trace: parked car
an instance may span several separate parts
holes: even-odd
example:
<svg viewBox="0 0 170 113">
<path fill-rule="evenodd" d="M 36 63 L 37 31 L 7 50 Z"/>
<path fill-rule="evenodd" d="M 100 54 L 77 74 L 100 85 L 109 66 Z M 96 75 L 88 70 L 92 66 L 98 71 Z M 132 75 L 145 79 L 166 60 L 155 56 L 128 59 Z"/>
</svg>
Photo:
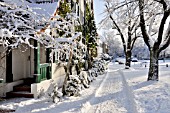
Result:
<svg viewBox="0 0 170 113">
<path fill-rule="evenodd" d="M 107 54 L 102 54 L 101 57 L 103 60 L 111 60 L 113 58 Z"/>
<path fill-rule="evenodd" d="M 132 62 L 138 62 L 138 59 L 134 57 L 134 58 L 131 59 Z"/>
<path fill-rule="evenodd" d="M 115 62 L 118 62 L 120 64 L 125 64 L 125 58 L 123 57 L 119 57 L 115 59 Z"/>
</svg>

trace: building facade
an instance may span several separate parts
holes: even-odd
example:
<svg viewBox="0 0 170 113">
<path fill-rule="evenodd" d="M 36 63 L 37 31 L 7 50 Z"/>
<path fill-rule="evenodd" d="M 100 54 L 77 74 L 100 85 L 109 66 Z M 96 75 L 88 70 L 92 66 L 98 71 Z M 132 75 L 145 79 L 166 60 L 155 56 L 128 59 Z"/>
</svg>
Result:
<svg viewBox="0 0 170 113">
<path fill-rule="evenodd" d="M 0 97 L 9 96 L 9 97 L 15 95 L 15 96 L 24 97 L 35 97 L 35 98 L 49 90 L 49 89 L 52 84 L 53 83 L 57 83 L 59 87 L 61 87 L 63 83 L 65 76 L 65 72 L 64 67 L 59 65 L 54 62 L 50 62 L 49 53 L 50 55 L 50 49 L 47 49 L 42 45 L 36 41 L 32 40 L 31 44 L 39 48 L 37 49 L 33 49 L 29 47 L 23 52 L 22 49 L 17 48 L 10 51 L 7 51 L 6 55 L 3 57 L 4 53 L 4 49 L 3 46 L 0 46 L 0 51 L 2 59 L 1 58 L 0 75 Z M 85 3 L 91 4 L 91 8 L 93 9 L 93 1 L 89 0 L 88 1 L 84 0 L 67 0 L 69 1 L 71 6 L 72 12 L 76 13 L 76 14 L 79 19 L 81 24 L 83 24 L 84 20 L 85 10 Z M 59 6 L 54 7 L 55 3 L 58 4 L 63 0 L 33 0 L 31 1 L 40 4 L 50 2 L 53 7 L 53 14 L 51 14 L 55 16 L 57 14 L 57 10 Z M 24 91 L 23 92 L 29 91 L 25 95 L 18 93 L 20 92 Z M 29 86 L 25 88 L 24 89 L 22 85 L 26 85 Z M 49 7 L 51 6 L 48 3 Z M 73 67 L 73 71 L 75 70 Z"/>
</svg>

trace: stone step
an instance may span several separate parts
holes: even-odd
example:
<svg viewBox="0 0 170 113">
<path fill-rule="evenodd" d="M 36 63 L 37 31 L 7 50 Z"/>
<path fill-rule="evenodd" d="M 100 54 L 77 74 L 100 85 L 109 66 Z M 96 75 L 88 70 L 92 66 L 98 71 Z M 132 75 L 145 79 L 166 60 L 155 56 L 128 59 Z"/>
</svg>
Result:
<svg viewBox="0 0 170 113">
<path fill-rule="evenodd" d="M 27 85 L 32 85 L 30 84 L 35 83 L 35 79 L 33 78 L 27 78 L 25 79 L 24 80 L 24 84 Z"/>
<path fill-rule="evenodd" d="M 30 98 L 34 98 L 34 95 L 27 91 L 18 91 L 20 92 L 10 91 L 12 92 L 7 92 L 6 96 L 8 97 L 6 98 L 10 98 L 21 97 Z"/>
<path fill-rule="evenodd" d="M 13 87 L 13 91 L 17 92 L 18 91 L 26 91 L 31 92 L 31 86 L 30 85 L 20 84 L 22 85 L 15 86 Z"/>
<path fill-rule="evenodd" d="M 0 108 L 0 113 L 8 113 L 15 112 L 15 110 L 11 109 L 4 109 Z"/>
</svg>

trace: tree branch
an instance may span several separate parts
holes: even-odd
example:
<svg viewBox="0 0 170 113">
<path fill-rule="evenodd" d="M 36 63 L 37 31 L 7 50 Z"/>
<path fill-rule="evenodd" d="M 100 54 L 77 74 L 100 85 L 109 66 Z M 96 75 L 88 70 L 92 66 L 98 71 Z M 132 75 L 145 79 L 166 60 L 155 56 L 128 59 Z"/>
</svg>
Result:
<svg viewBox="0 0 170 113">
<path fill-rule="evenodd" d="M 158 39 L 156 43 L 155 42 L 154 47 L 156 47 L 156 48 L 160 45 L 162 41 L 163 33 L 165 25 L 165 23 L 170 14 L 170 7 L 167 11 L 167 9 L 164 9 L 164 14 L 160 24 L 158 35 Z M 160 0 L 163 1 L 165 0 Z"/>
<path fill-rule="evenodd" d="M 146 26 L 144 18 L 144 10 L 143 12 L 144 8 L 144 0 L 139 0 L 139 4 L 140 18 L 140 24 L 143 37 L 144 40 L 149 49 L 150 49 L 149 38 L 149 37 L 146 30 Z"/>
<path fill-rule="evenodd" d="M 136 2 L 136 0 L 132 0 L 128 2 L 126 1 L 119 3 L 122 4 L 118 6 L 113 8 L 114 7 L 110 7 L 109 10 L 112 9 L 112 11 L 114 11 L 120 8 L 125 6 L 126 5 L 130 4 L 134 2 Z"/>
<path fill-rule="evenodd" d="M 165 11 L 167 9 L 167 5 L 165 1 L 166 0 L 153 0 L 162 4 Z"/>
<path fill-rule="evenodd" d="M 159 52 L 160 54 L 160 52 L 168 47 L 170 43 L 170 22 L 167 30 L 167 31 L 165 35 L 165 38 L 164 43 L 162 47 L 160 47 Z"/>
<path fill-rule="evenodd" d="M 114 20 L 112 16 L 110 14 L 110 18 L 114 24 L 119 33 L 122 40 L 123 46 L 125 52 L 126 54 L 126 46 L 124 36 L 116 22 Z"/>
<path fill-rule="evenodd" d="M 126 54 L 126 45 L 125 41 L 124 36 L 119 27 L 113 18 L 111 14 L 110 14 L 110 18 L 118 31 L 122 40 L 124 51 Z M 105 5 L 108 12 L 109 14 L 110 12 L 108 7 L 109 6 Z"/>
</svg>

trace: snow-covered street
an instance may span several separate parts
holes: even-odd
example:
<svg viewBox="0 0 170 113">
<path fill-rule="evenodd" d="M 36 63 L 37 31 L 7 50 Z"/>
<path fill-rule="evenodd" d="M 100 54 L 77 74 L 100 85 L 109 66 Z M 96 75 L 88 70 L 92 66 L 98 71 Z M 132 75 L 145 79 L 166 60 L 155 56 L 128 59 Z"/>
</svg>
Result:
<svg viewBox="0 0 170 113">
<path fill-rule="evenodd" d="M 158 82 L 152 81 L 146 81 L 148 69 L 143 66 L 134 63 L 130 69 L 124 69 L 124 65 L 120 65 L 115 63 L 109 63 L 107 73 L 100 75 L 93 81 L 88 89 L 84 89 L 81 93 L 81 97 L 66 97 L 57 104 L 52 103 L 47 97 L 43 97 L 39 99 L 27 99 L 23 98 L 15 99 L 11 99 L 4 101 L 0 101 L 0 107 L 3 108 L 14 109 L 16 113 L 28 113 L 32 112 L 39 113 L 93 113 L 169 113 L 170 109 L 170 76 L 169 67 L 163 66 L 165 65 L 160 66 L 160 79 Z"/>
</svg>

